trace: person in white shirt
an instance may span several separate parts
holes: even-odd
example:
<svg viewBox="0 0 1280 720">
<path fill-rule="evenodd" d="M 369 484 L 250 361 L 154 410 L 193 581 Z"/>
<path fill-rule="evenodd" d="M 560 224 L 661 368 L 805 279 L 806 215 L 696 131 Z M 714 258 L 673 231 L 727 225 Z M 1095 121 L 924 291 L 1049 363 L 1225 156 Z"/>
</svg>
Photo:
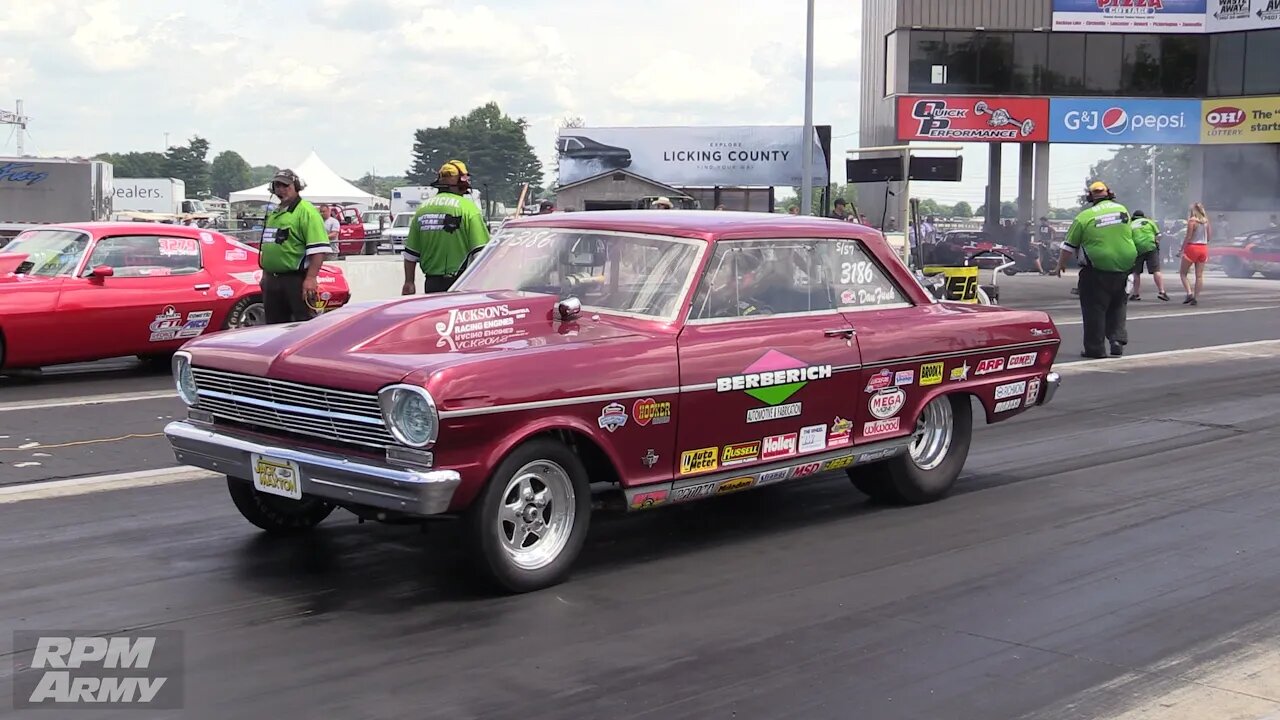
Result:
<svg viewBox="0 0 1280 720">
<path fill-rule="evenodd" d="M 321 208 L 321 214 L 325 219 L 324 226 L 331 245 L 336 249 L 340 233 L 341 224 L 339 220 L 339 211 L 337 207 Z"/>
</svg>

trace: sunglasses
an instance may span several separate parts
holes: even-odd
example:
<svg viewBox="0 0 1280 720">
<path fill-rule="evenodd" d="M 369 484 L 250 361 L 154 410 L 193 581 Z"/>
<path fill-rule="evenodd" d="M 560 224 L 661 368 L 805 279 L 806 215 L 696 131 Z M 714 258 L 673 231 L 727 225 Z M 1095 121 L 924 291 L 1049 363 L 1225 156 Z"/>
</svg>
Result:
<svg viewBox="0 0 1280 720">
<path fill-rule="evenodd" d="M 291 187 L 290 183 L 276 181 L 271 184 L 272 189 L 279 188 L 286 188 Z"/>
</svg>

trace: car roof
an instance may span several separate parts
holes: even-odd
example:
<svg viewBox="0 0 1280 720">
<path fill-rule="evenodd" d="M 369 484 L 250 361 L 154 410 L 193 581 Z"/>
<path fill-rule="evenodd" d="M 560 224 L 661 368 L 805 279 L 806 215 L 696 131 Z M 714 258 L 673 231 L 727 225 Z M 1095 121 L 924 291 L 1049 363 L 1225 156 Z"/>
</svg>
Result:
<svg viewBox="0 0 1280 720">
<path fill-rule="evenodd" d="M 610 210 L 566 213 L 562 212 L 513 218 L 507 227 L 555 227 L 586 230 L 610 230 L 712 240 L 717 239 L 761 237 L 862 237 L 879 232 L 872 228 L 836 219 L 756 212 L 691 210 Z"/>
<path fill-rule="evenodd" d="M 98 237 L 109 235 L 134 233 L 135 234 L 152 234 L 181 235 L 195 237 L 201 232 L 216 234 L 216 231 L 193 227 L 173 224 L 149 222 L 102 222 L 63 223 L 46 225 L 28 228 L 30 230 L 45 230 L 70 229 L 83 231 Z"/>
</svg>

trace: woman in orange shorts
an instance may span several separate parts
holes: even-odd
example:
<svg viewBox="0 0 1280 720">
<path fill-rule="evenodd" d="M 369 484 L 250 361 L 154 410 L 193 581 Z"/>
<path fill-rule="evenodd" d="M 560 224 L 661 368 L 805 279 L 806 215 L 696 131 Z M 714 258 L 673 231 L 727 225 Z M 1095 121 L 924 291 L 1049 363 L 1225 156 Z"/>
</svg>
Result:
<svg viewBox="0 0 1280 720">
<path fill-rule="evenodd" d="M 1203 288 L 1204 271 L 1208 258 L 1208 246 L 1212 236 L 1211 227 L 1203 205 L 1198 202 L 1192 205 L 1187 229 L 1182 248 L 1182 258 L 1180 272 L 1181 283 L 1187 295 L 1184 304 L 1196 305 Z M 1193 294 L 1188 278 L 1189 269 L 1194 265 L 1195 269 L 1195 285 Z"/>
</svg>

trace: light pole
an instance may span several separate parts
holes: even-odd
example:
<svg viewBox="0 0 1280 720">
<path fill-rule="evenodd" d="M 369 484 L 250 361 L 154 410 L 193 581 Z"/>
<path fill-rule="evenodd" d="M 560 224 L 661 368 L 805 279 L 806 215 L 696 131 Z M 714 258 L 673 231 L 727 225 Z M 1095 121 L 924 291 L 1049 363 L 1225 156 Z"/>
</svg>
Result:
<svg viewBox="0 0 1280 720">
<path fill-rule="evenodd" d="M 1153 146 L 1151 156 L 1151 190 L 1149 216 L 1153 221 L 1158 217 L 1156 209 L 1157 164 L 1156 160 L 1160 147 L 1158 146 Z"/>
<path fill-rule="evenodd" d="M 803 135 L 803 172 L 800 203 L 800 215 L 811 215 L 813 188 L 813 91 L 814 61 L 814 26 L 815 0 L 808 0 L 807 17 L 805 95 L 805 121 Z"/>
</svg>

